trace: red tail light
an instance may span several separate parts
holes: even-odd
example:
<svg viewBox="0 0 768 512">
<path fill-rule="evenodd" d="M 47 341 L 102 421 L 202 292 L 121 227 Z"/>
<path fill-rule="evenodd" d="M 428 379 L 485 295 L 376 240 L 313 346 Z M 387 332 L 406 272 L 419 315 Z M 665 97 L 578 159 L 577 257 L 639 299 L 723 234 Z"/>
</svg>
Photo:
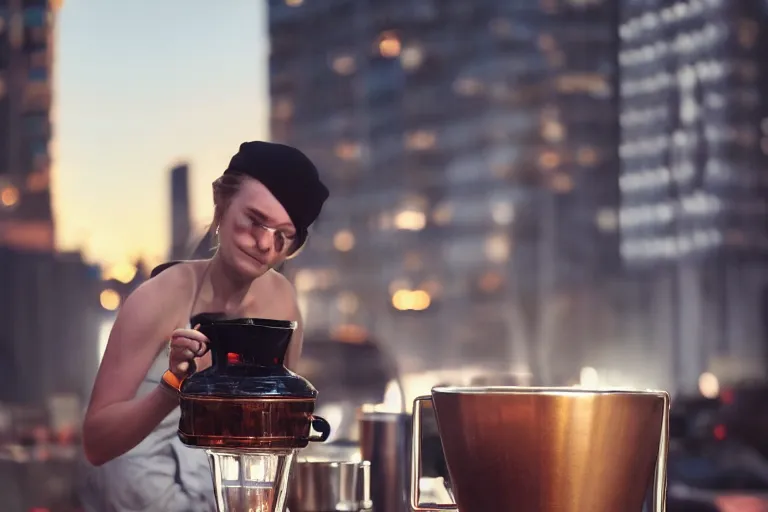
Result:
<svg viewBox="0 0 768 512">
<path fill-rule="evenodd" d="M 725 440 L 727 436 L 727 430 L 725 426 L 723 425 L 718 425 L 714 427 L 713 431 L 713 435 L 716 440 L 721 441 Z"/>
</svg>

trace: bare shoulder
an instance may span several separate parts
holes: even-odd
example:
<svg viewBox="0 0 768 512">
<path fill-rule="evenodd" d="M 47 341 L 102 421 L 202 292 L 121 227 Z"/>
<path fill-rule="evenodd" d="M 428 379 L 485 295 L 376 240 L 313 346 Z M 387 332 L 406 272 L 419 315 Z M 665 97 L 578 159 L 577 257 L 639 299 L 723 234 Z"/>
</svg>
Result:
<svg viewBox="0 0 768 512">
<path fill-rule="evenodd" d="M 281 308 L 285 308 L 289 312 L 291 317 L 297 319 L 298 310 L 298 306 L 296 293 L 292 283 L 286 276 L 274 270 L 270 270 L 264 277 L 266 278 L 265 283 L 270 289 L 270 295 L 280 304 Z"/>
<path fill-rule="evenodd" d="M 121 309 L 121 313 L 131 316 L 138 313 L 145 318 L 161 313 L 166 316 L 173 316 L 176 309 L 184 311 L 194 292 L 197 272 L 194 261 L 189 263 L 180 263 L 169 267 L 143 283 L 129 296 Z"/>
<path fill-rule="evenodd" d="M 284 293 L 290 297 L 295 299 L 295 290 L 292 284 L 288 278 L 284 275 L 272 269 L 268 273 L 266 276 L 271 280 L 271 285 L 275 290 L 275 291 L 280 293 Z"/>
</svg>

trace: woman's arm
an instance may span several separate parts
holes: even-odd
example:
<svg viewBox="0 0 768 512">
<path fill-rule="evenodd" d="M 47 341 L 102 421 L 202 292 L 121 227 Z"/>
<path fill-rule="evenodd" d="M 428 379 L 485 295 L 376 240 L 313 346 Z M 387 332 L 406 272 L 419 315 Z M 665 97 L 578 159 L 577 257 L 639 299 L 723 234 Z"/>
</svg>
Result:
<svg viewBox="0 0 768 512">
<path fill-rule="evenodd" d="M 178 404 L 177 397 L 159 386 L 147 395 L 136 398 L 137 390 L 161 348 L 177 324 L 188 304 L 184 299 L 193 296 L 193 285 L 192 270 L 185 265 L 176 265 L 140 286 L 126 301 L 120 311 L 111 332 L 106 350 L 99 369 L 83 426 L 83 444 L 86 457 L 93 465 L 100 465 L 121 455 L 139 444 Z"/>
</svg>

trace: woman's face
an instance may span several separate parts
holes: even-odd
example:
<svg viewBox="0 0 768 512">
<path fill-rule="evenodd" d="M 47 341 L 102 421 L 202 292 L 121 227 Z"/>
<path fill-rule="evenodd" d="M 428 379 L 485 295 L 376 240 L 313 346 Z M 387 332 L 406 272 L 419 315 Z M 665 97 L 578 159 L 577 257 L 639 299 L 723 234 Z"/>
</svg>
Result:
<svg viewBox="0 0 768 512">
<path fill-rule="evenodd" d="M 224 213 L 219 225 L 219 250 L 224 260 L 240 274 L 249 279 L 254 279 L 264 274 L 267 270 L 280 264 L 290 253 L 296 241 L 296 230 L 285 209 L 264 185 L 252 178 L 244 178 L 238 191 L 232 198 Z"/>
</svg>

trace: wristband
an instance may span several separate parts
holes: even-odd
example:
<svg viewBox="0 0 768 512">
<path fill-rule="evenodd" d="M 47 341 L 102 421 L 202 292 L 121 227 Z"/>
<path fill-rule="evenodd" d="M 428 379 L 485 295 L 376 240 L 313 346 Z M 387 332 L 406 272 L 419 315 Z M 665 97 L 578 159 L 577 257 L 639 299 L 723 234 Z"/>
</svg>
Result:
<svg viewBox="0 0 768 512">
<path fill-rule="evenodd" d="M 184 379 L 179 379 L 170 369 L 165 371 L 162 377 L 162 383 L 172 389 L 176 392 L 179 392 Z"/>
</svg>

